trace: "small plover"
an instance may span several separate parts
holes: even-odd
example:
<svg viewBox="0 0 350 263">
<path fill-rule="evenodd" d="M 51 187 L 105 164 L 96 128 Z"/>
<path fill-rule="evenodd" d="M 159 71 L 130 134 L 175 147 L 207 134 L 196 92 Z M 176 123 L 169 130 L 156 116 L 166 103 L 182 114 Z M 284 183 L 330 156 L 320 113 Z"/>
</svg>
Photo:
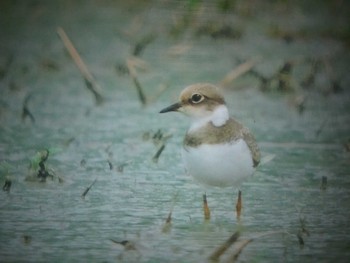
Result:
<svg viewBox="0 0 350 263">
<path fill-rule="evenodd" d="M 180 93 L 180 101 L 160 111 L 160 113 L 164 113 L 174 111 L 180 112 L 192 117 L 192 122 L 184 138 L 182 152 L 186 170 L 195 180 L 202 184 L 211 186 L 224 187 L 239 187 L 244 180 L 252 175 L 260 161 L 260 152 L 258 146 L 254 137 L 248 129 L 230 116 L 223 96 L 220 93 L 219 88 L 211 84 L 205 83 L 199 83 L 187 87 Z M 239 217 L 241 210 L 241 193 L 239 190 L 238 200 L 236 206 L 237 216 Z M 206 218 L 210 218 L 210 211 L 207 206 L 206 197 L 204 194 L 204 213 Z"/>
</svg>

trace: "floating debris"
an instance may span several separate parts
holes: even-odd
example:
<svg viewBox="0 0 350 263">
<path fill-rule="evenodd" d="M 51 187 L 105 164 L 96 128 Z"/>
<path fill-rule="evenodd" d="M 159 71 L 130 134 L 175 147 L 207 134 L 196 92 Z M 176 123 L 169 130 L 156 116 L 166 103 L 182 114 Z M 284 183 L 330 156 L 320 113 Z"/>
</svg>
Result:
<svg viewBox="0 0 350 263">
<path fill-rule="evenodd" d="M 236 242 L 240 235 L 241 234 L 237 231 L 232 235 L 221 245 L 209 256 L 209 260 L 218 261 L 220 257 L 224 254 L 226 250 L 232 246 L 232 244 Z"/>
<path fill-rule="evenodd" d="M 8 193 L 9 193 L 11 188 L 12 182 L 10 178 L 6 177 L 5 182 L 3 186 L 3 191 L 7 192 Z"/>
<path fill-rule="evenodd" d="M 91 184 L 90 186 L 86 188 L 86 189 L 81 196 L 82 198 L 86 198 L 85 197 L 94 184 L 96 183 L 97 179 L 97 177 Z"/>
<path fill-rule="evenodd" d="M 83 167 L 85 167 L 86 163 L 86 160 L 84 159 L 83 158 L 80 162 L 80 166 Z"/>
<path fill-rule="evenodd" d="M 56 177 L 61 184 L 64 180 L 63 179 L 56 175 L 53 169 L 48 169 L 45 164 L 48 159 L 50 153 L 48 149 L 46 149 L 36 153 L 35 157 L 31 160 L 29 170 L 29 174 L 30 175 L 26 176 L 25 181 L 36 182 L 46 182 L 46 179 L 49 178 L 53 181 Z"/>
<path fill-rule="evenodd" d="M 152 159 L 154 163 L 157 163 L 159 158 L 161 154 L 165 148 L 165 144 L 162 144 L 159 148 L 156 153 L 153 157 Z"/>
<path fill-rule="evenodd" d="M 161 230 L 162 233 L 166 233 L 170 231 L 171 227 L 172 217 L 172 209 L 169 213 L 167 218 L 166 219 L 165 223 L 162 228 L 162 232 Z"/>
<path fill-rule="evenodd" d="M 133 48 L 132 53 L 132 55 L 137 56 L 141 56 L 142 54 L 142 53 L 146 47 L 148 45 L 153 42 L 156 38 L 156 35 L 152 33 L 149 34 L 144 36 L 138 41 L 136 43 Z"/>
<path fill-rule="evenodd" d="M 24 244 L 29 245 L 31 243 L 32 239 L 32 237 L 28 235 L 23 235 L 22 238 Z"/>
<path fill-rule="evenodd" d="M 60 69 L 58 65 L 55 61 L 48 58 L 45 58 L 41 60 L 40 65 L 43 68 L 48 70 L 57 71 Z"/>
<path fill-rule="evenodd" d="M 113 152 L 111 150 L 112 144 L 110 144 L 106 147 L 105 151 L 108 155 L 110 159 L 111 158 L 113 157 Z"/>
<path fill-rule="evenodd" d="M 104 101 L 104 97 L 100 94 L 99 89 L 100 89 L 98 85 L 90 72 L 77 51 L 74 46 L 73 44 L 65 32 L 60 26 L 57 30 L 57 32 L 76 65 L 80 71 L 84 79 L 86 86 L 93 94 L 95 98 L 96 105 L 101 105 Z"/>
<path fill-rule="evenodd" d="M 47 177 L 53 177 L 53 175 L 47 170 L 45 166 L 45 162 L 46 162 L 49 156 L 49 150 L 45 149 L 47 150 L 42 151 L 41 154 L 41 159 L 39 163 L 39 169 L 37 173 L 37 177 L 39 178 L 40 182 L 45 182 Z"/>
<path fill-rule="evenodd" d="M 57 176 L 59 184 L 60 183 L 64 183 L 64 179 L 59 176 Z"/>
<path fill-rule="evenodd" d="M 321 186 L 319 187 L 323 190 L 326 190 L 327 188 L 327 176 L 322 176 L 321 182 Z"/>
<path fill-rule="evenodd" d="M 302 233 L 299 231 L 297 234 L 298 242 L 299 240 L 299 244 L 302 248 L 304 245 L 304 240 L 302 236 Z"/>
<path fill-rule="evenodd" d="M 35 124 L 35 119 L 33 115 L 29 109 L 28 106 L 29 99 L 31 98 L 31 94 L 27 94 L 24 100 L 22 108 L 22 121 L 25 121 L 28 116 L 29 118 L 33 124 L 34 122 Z"/>
<path fill-rule="evenodd" d="M 125 172 L 124 171 L 124 168 L 132 162 L 130 161 L 126 162 L 124 162 L 117 165 L 117 171 L 121 173 Z"/>
<path fill-rule="evenodd" d="M 306 224 L 307 222 L 305 218 L 301 218 L 300 216 L 299 220 L 300 222 L 301 232 L 307 234 L 305 235 L 310 236 L 310 234 L 308 230 L 306 228 Z"/>
<path fill-rule="evenodd" d="M 121 245 L 126 249 L 124 250 L 137 250 L 135 246 L 132 242 L 127 240 L 119 241 L 112 239 L 108 239 L 114 243 Z"/>
<path fill-rule="evenodd" d="M 109 160 L 107 160 L 109 167 L 110 170 L 113 170 L 113 165 L 111 161 Z"/>
</svg>

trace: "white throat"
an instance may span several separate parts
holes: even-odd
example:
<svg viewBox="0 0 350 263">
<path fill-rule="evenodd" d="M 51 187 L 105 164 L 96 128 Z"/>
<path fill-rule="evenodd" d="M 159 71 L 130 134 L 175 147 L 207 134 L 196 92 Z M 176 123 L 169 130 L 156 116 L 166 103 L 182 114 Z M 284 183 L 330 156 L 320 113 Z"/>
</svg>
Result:
<svg viewBox="0 0 350 263">
<path fill-rule="evenodd" d="M 194 119 L 190 127 L 189 132 L 192 132 L 200 128 L 210 122 L 212 122 L 213 125 L 217 127 L 223 126 L 229 119 L 229 113 L 227 107 L 224 105 L 220 105 L 210 114 L 207 116 L 198 118 L 198 117 Z"/>
</svg>

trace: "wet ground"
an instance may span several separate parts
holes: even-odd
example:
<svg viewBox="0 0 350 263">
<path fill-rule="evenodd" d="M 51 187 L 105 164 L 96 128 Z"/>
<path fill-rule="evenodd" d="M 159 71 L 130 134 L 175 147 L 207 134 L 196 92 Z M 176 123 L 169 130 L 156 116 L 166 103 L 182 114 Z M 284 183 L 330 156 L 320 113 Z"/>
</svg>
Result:
<svg viewBox="0 0 350 263">
<path fill-rule="evenodd" d="M 132 1 L 127 4 L 113 1 L 2 1 L 0 5 L 0 182 L 3 190 L 0 194 L 0 260 L 5 262 L 211 262 L 210 255 L 237 230 L 241 234 L 236 243 L 216 261 L 225 262 L 235 255 L 238 262 L 346 262 L 350 255 L 350 167 L 350 130 L 349 23 L 347 2 L 294 2 L 282 1 L 268 2 L 242 1 L 207 3 L 192 1 Z M 221 83 L 231 114 L 252 130 L 259 143 L 264 159 L 275 158 L 259 166 L 253 178 L 243 184 L 243 211 L 239 221 L 233 212 L 238 189 L 202 188 L 185 175 L 180 154 L 182 139 L 190 121 L 179 114 L 160 115 L 158 111 L 174 102 L 184 86 L 197 82 Z M 67 34 L 94 78 L 89 82 L 103 97 L 99 106 L 57 31 L 59 27 Z M 204 221 L 202 209 L 202 194 L 206 191 L 212 213 L 211 221 Z M 172 216 L 171 225 L 165 222 L 171 210 Z M 163 144 L 165 149 L 155 158 Z M 244 248 L 241 242 L 250 241 Z"/>
</svg>

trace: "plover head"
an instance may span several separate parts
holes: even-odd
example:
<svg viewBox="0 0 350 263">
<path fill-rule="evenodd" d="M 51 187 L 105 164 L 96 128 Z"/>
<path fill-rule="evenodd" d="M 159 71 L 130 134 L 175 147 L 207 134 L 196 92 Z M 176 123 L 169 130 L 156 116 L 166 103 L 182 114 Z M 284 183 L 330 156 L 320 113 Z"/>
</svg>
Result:
<svg viewBox="0 0 350 263">
<path fill-rule="evenodd" d="M 187 87 L 180 93 L 180 101 L 167 107 L 160 111 L 160 113 L 164 113 L 172 111 L 177 111 L 182 113 L 202 122 L 212 121 L 215 126 L 220 126 L 224 124 L 229 118 L 229 116 L 225 102 L 225 101 L 218 88 L 212 84 L 204 83 L 200 83 L 198 84 L 194 84 Z"/>
</svg>

